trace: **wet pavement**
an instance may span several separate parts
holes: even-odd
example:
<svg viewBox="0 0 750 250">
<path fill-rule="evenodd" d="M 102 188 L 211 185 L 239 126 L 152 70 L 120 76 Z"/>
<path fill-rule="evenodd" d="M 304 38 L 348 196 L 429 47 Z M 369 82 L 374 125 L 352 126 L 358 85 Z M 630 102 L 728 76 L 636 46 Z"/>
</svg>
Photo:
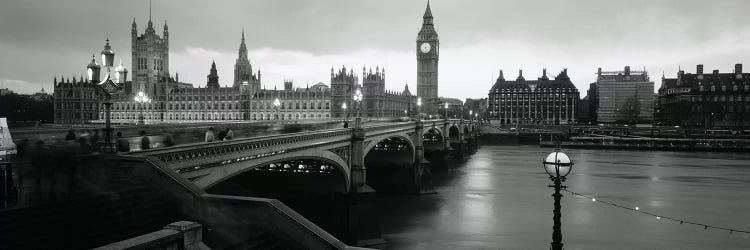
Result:
<svg viewBox="0 0 750 250">
<path fill-rule="evenodd" d="M 552 150 L 535 146 L 482 146 L 475 154 L 445 170 L 434 170 L 433 176 L 437 195 L 384 195 L 378 198 L 381 224 L 384 237 L 388 243 L 377 247 L 387 249 L 549 249 L 552 231 L 553 190 L 547 187 L 551 182 L 541 166 L 542 158 Z M 565 184 L 570 190 L 631 207 L 638 206 L 641 210 L 690 221 L 750 231 L 750 154 L 729 153 L 592 150 L 564 150 L 576 163 Z M 563 192 L 562 203 L 562 232 L 564 249 L 750 249 L 750 234 L 733 233 L 673 222 L 610 206 Z"/>
</svg>

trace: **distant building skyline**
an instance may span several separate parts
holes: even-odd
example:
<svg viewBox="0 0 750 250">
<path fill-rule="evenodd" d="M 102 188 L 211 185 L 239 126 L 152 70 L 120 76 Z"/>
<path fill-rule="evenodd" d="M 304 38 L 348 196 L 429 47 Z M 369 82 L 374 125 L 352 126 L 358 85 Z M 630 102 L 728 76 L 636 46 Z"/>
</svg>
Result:
<svg viewBox="0 0 750 250">
<path fill-rule="evenodd" d="M 665 70 L 670 78 L 679 67 L 703 63 L 708 68 L 729 68 L 750 58 L 750 22 L 744 22 L 743 10 L 750 7 L 747 1 L 723 1 L 716 3 L 701 1 L 663 1 L 621 6 L 614 12 L 597 10 L 613 9 L 613 3 L 605 1 L 582 1 L 579 7 L 559 2 L 534 3 L 479 1 L 468 3 L 432 0 L 432 13 L 440 19 L 441 54 L 438 92 L 464 99 L 481 97 L 494 80 L 497 68 L 521 68 L 529 72 L 539 72 L 543 67 L 556 72 L 566 67 L 574 84 L 583 92 L 594 79 L 596 67 L 613 68 L 630 65 L 636 70 L 644 67 L 655 75 Z M 420 29 L 419 23 L 426 1 L 305 2 L 292 1 L 260 2 L 228 1 L 218 5 L 200 2 L 162 0 L 154 2 L 152 17 L 160 28 L 164 19 L 170 24 L 171 74 L 179 73 L 184 82 L 203 83 L 205 66 L 215 60 L 223 86 L 231 86 L 238 33 L 245 29 L 248 53 L 253 65 L 263 69 L 266 88 L 283 88 L 283 79 L 293 79 L 297 84 L 326 82 L 330 66 L 358 68 L 364 65 L 379 65 L 389 68 L 387 89 L 401 89 L 404 83 L 417 92 L 414 34 Z M 113 46 L 123 48 L 129 40 L 126 23 L 148 19 L 148 1 L 92 3 L 86 0 L 75 0 L 67 2 L 40 3 L 17 1 L 0 2 L 0 53 L 14 59 L 0 61 L 0 88 L 9 88 L 20 93 L 32 93 L 41 88 L 51 89 L 50 77 L 73 73 L 84 74 L 77 65 L 88 62 L 92 49 L 100 47 L 100 40 L 109 36 Z M 131 54 L 121 53 L 125 65 L 132 65 Z M 195 20 L 197 15 L 217 18 Z M 486 22 L 485 16 L 493 16 L 496 21 Z"/>
</svg>

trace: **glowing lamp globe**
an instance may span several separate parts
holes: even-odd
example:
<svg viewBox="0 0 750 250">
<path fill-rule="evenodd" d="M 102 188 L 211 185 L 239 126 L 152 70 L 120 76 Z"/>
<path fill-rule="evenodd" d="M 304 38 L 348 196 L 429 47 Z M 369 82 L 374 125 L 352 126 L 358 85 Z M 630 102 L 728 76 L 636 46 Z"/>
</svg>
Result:
<svg viewBox="0 0 750 250">
<path fill-rule="evenodd" d="M 569 174 L 571 170 L 573 165 L 573 161 L 564 153 L 558 150 L 551 153 L 544 159 L 543 164 L 545 170 L 550 177 L 557 178 L 564 177 Z"/>
</svg>

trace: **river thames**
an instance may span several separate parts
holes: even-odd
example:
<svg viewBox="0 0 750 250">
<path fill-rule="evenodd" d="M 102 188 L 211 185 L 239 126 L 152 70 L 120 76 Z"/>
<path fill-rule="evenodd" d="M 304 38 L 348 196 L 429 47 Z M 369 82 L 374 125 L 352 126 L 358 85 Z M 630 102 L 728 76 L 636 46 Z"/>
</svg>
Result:
<svg viewBox="0 0 750 250">
<path fill-rule="evenodd" d="M 466 159 L 445 170 L 434 170 L 433 177 L 437 194 L 416 196 L 402 195 L 381 196 L 378 201 L 383 235 L 388 243 L 378 247 L 388 249 L 549 249 L 552 231 L 553 189 L 548 187 L 551 183 L 541 165 L 542 159 L 554 149 L 535 146 L 488 146 L 484 145 Z M 727 153 L 595 150 L 573 150 L 564 150 L 576 163 L 565 184 L 569 190 L 630 207 L 638 206 L 641 210 L 665 216 L 716 226 L 750 231 L 750 154 Z M 562 203 L 562 232 L 564 249 L 750 249 L 750 235 L 683 224 L 611 206 L 563 192 Z"/>
</svg>

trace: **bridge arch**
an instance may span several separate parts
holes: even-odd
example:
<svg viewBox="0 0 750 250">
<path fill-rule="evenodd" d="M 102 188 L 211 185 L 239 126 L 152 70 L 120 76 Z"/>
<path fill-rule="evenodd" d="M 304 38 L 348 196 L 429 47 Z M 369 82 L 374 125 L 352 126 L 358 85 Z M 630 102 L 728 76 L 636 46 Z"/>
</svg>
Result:
<svg viewBox="0 0 750 250">
<path fill-rule="evenodd" d="M 314 160 L 327 162 L 337 170 L 341 175 L 343 183 L 343 191 L 348 192 L 351 180 L 350 175 L 351 175 L 350 168 L 346 160 L 340 156 L 328 150 L 312 150 L 308 151 L 291 152 L 281 155 L 275 155 L 266 157 L 259 159 L 227 165 L 224 170 L 217 173 L 212 173 L 206 176 L 193 180 L 197 185 L 205 190 L 209 189 L 232 178 L 252 170 L 277 162 L 281 162 L 299 160 Z"/>
<path fill-rule="evenodd" d="M 449 138 L 452 139 L 456 139 L 460 138 L 460 131 L 457 125 L 451 125 L 448 130 Z"/>
<path fill-rule="evenodd" d="M 410 136 L 396 135 L 398 136 L 389 136 L 385 138 L 371 141 L 364 152 L 364 164 L 367 170 L 366 183 L 371 187 L 379 192 L 394 193 L 402 192 L 409 189 L 412 179 L 415 157 L 415 146 Z"/>
<path fill-rule="evenodd" d="M 398 134 L 395 135 L 378 136 L 366 141 L 366 145 L 363 151 L 363 156 L 367 156 L 371 150 L 377 146 L 378 144 L 382 143 L 387 140 L 397 139 L 407 143 L 411 151 L 412 158 L 411 161 L 413 164 L 415 153 L 415 144 L 413 140 L 410 135 L 404 134 Z"/>
</svg>

